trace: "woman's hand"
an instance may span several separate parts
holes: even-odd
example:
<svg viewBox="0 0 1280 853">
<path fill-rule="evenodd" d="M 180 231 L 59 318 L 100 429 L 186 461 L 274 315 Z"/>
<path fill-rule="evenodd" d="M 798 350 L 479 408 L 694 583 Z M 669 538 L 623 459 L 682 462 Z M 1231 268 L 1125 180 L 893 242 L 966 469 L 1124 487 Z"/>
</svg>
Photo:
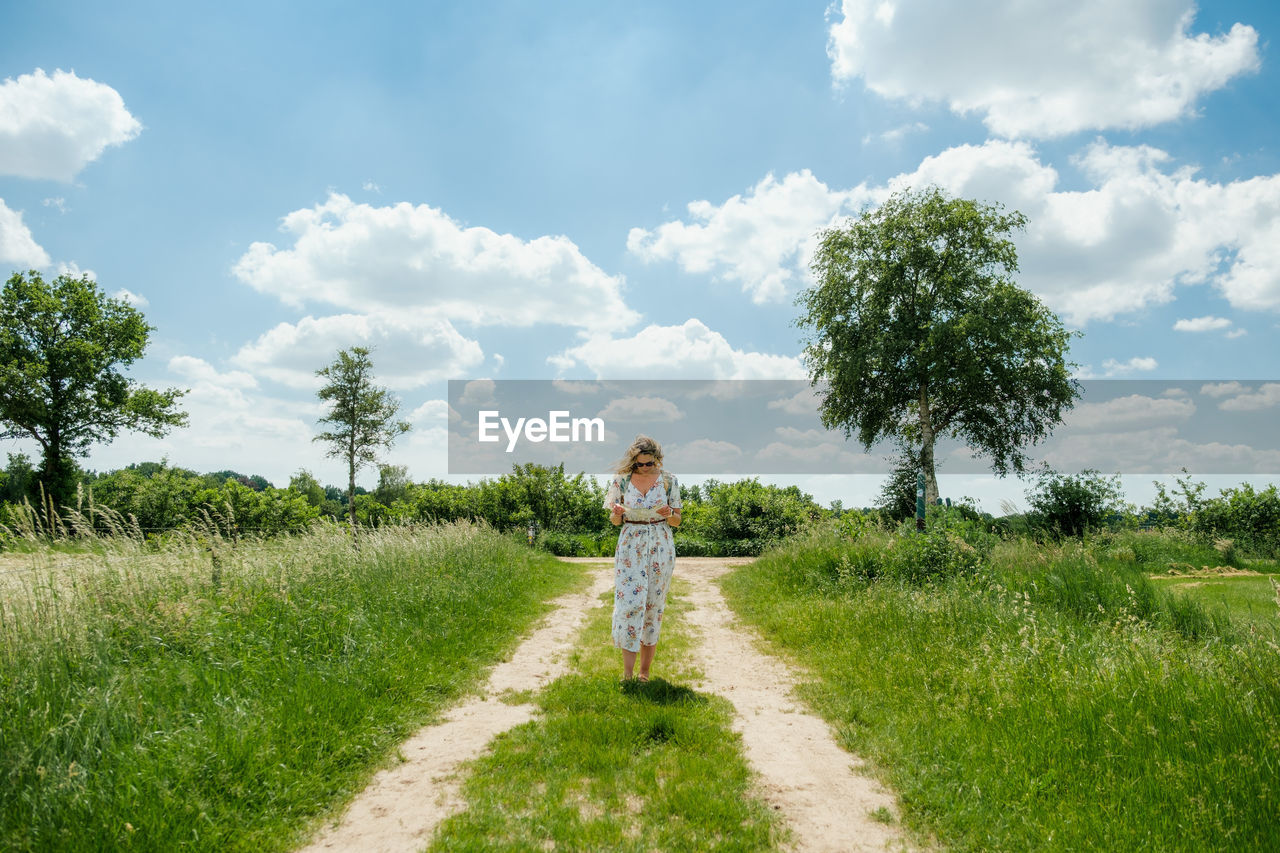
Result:
<svg viewBox="0 0 1280 853">
<path fill-rule="evenodd" d="M 674 527 L 679 525 L 681 519 L 679 510 L 668 505 L 664 505 L 659 507 L 655 510 L 661 517 L 667 520 L 669 525 Z"/>
<path fill-rule="evenodd" d="M 611 508 L 611 523 L 618 526 L 621 522 L 626 508 L 622 503 L 615 502 Z"/>
</svg>

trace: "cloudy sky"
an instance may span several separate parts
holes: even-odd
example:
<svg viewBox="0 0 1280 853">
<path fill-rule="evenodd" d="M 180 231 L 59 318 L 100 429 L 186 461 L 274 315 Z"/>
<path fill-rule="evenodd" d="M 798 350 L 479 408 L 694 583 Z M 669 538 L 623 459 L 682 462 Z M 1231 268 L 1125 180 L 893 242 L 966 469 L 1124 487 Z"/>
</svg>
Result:
<svg viewBox="0 0 1280 853">
<path fill-rule="evenodd" d="M 350 3 L 225 3 L 208 12 L 176 4 L 0 3 L 0 271 L 82 272 L 139 306 L 157 329 L 135 376 L 154 385 L 187 387 L 191 427 L 163 441 L 128 436 L 95 451 L 86 464 L 99 470 L 159 457 L 199 470 L 233 468 L 283 483 L 301 467 L 337 483 L 341 473 L 310 440 L 318 413 L 315 371 L 344 346 L 372 346 L 380 379 L 399 394 L 416 427 L 390 456 L 419 480 L 445 473 L 446 379 L 803 378 L 795 308 L 815 235 L 903 187 L 928 184 L 1023 211 L 1030 224 L 1018 240 L 1022 282 L 1082 334 L 1071 347 L 1082 378 L 1273 380 L 1280 320 L 1280 59 L 1273 50 L 1280 14 L 1273 3 L 1128 0 L 758 2 L 673 2 L 385 3 L 357 11 Z M 836 477 L 804 481 L 818 497 L 859 500 Z"/>
</svg>

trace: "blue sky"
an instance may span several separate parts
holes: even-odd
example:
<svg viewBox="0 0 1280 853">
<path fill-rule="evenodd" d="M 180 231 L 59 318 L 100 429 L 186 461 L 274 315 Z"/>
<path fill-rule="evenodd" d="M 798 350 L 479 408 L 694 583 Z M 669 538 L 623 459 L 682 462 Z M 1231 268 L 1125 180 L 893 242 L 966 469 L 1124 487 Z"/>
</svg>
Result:
<svg viewBox="0 0 1280 853">
<path fill-rule="evenodd" d="M 1071 350 L 1084 378 L 1258 380 L 1274 378 L 1280 317 L 1280 88 L 1274 47 L 1280 16 L 1274 4 L 1160 0 L 937 4 L 914 0 L 835 3 L 384 3 L 365 10 L 341 3 L 228 3 L 206 11 L 175 4 L 0 3 L 0 270 L 90 271 L 107 291 L 135 299 L 157 331 L 134 375 L 153 385 L 186 387 L 191 426 L 162 441 L 128 436 L 95 451 L 85 464 L 100 470 L 159 456 L 200 471 L 230 467 L 284 483 L 300 467 L 338 483 L 341 470 L 310 442 L 319 413 L 313 373 L 345 345 L 372 345 L 381 378 L 399 394 L 415 428 L 388 457 L 420 480 L 445 473 L 445 380 L 468 378 L 795 378 L 803 375 L 793 320 L 813 234 L 904 186 L 928 182 L 1026 212 L 1020 280 L 1081 333 Z M 807 477 L 802 484 L 822 500 L 874 495 L 874 481 Z M 949 488 L 991 501 L 1022 488 L 961 479 Z M 673 470 L 697 470 L 672 452 Z"/>
</svg>

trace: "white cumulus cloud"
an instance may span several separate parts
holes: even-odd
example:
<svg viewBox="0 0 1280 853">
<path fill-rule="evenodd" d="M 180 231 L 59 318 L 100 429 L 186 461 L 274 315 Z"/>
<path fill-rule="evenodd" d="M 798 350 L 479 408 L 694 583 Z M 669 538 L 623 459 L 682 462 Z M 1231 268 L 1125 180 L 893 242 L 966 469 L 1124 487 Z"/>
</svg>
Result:
<svg viewBox="0 0 1280 853">
<path fill-rule="evenodd" d="M 1185 398 L 1158 398 L 1134 394 L 1099 403 L 1080 403 L 1065 415 L 1062 425 L 1073 434 L 1089 432 L 1114 431 L 1159 427 L 1188 420 L 1197 410 L 1194 402 Z"/>
<path fill-rule="evenodd" d="M 664 464 L 676 466 L 688 471 L 705 470 L 717 470 L 739 463 L 744 455 L 741 448 L 730 442 L 708 439 L 696 439 L 683 444 L 673 443 L 664 449 Z"/>
<path fill-rule="evenodd" d="M 980 115 L 991 132 L 1004 137 L 1049 138 L 1089 129 L 1135 129 L 1163 123 L 1192 113 L 1200 96 L 1218 89 L 1239 75 L 1259 69 L 1258 31 L 1238 22 L 1223 34 L 1194 33 L 1194 0 L 1036 0 L 1014 3 L 1003 0 L 976 0 L 964 3 L 938 3 L 925 0 L 844 0 L 830 28 L 828 49 L 834 81 L 843 84 L 859 77 L 868 89 L 885 97 L 914 103 L 943 102 L 956 113 Z"/>
<path fill-rule="evenodd" d="M 682 419 L 684 414 L 674 402 L 663 398 L 630 396 L 611 400 L 597 415 L 607 422 L 618 421 L 635 422 L 633 421 L 670 423 Z"/>
<path fill-rule="evenodd" d="M 1215 383 L 1206 384 L 1200 388 L 1200 393 L 1214 398 L 1239 395 L 1244 393 L 1249 390 L 1242 383 L 1235 381 Z"/>
<path fill-rule="evenodd" d="M 1232 321 L 1226 318 L 1211 316 L 1178 319 L 1172 328 L 1177 331 L 1192 332 L 1203 332 L 1227 329 L 1232 326 Z"/>
<path fill-rule="evenodd" d="M 588 260 L 568 237 L 544 236 L 528 241 L 482 227 L 464 227 L 436 208 L 405 203 L 382 207 L 354 203 L 346 196 L 333 192 L 323 204 L 294 211 L 283 218 L 282 230 L 294 243 L 284 249 L 267 242 L 254 242 L 233 268 L 237 277 L 260 292 L 275 295 L 289 304 L 324 303 L 352 311 L 431 311 L 435 317 L 481 324 L 521 326 L 544 323 L 592 328 L 629 326 L 639 317 L 622 302 L 622 278 L 608 275 Z"/>
<path fill-rule="evenodd" d="M 1148 372 L 1154 370 L 1158 367 L 1158 361 L 1151 357 L 1134 357 L 1124 362 L 1113 359 L 1108 359 L 1103 362 L 1103 367 L 1106 376 L 1112 376 L 1137 372 Z"/>
<path fill-rule="evenodd" d="M 719 333 L 709 328 L 698 319 L 693 318 L 680 325 L 668 326 L 650 325 L 634 336 L 618 338 L 607 332 L 589 333 L 581 343 L 547 360 L 564 371 L 581 364 L 594 373 L 597 378 L 624 379 L 793 379 L 807 377 L 798 358 L 737 350 Z"/>
<path fill-rule="evenodd" d="M 358 345 L 370 349 L 378 383 L 394 389 L 410 389 L 466 372 L 483 361 L 483 352 L 478 342 L 463 337 L 447 320 L 426 318 L 419 314 L 398 314 L 339 315 L 316 318 L 308 316 L 295 323 L 281 323 L 240 349 L 232 359 L 237 366 L 292 387 L 309 389 L 318 387 L 323 381 L 314 372 L 333 361 L 338 350 Z"/>
<path fill-rule="evenodd" d="M 130 305 L 139 308 L 148 306 L 149 302 L 146 298 L 127 289 L 121 288 L 110 295 L 114 298 L 123 301 Z"/>
<path fill-rule="evenodd" d="M 1240 393 L 1220 402 L 1218 407 L 1225 411 L 1256 411 L 1273 408 L 1280 405 L 1280 383 L 1264 383 L 1259 387 L 1246 393 Z"/>
<path fill-rule="evenodd" d="M 21 212 L 10 209 L 0 197 L 0 263 L 25 268 L 41 268 L 50 265 L 50 258 L 46 251 L 36 242 L 31 232 L 24 222 Z"/>
<path fill-rule="evenodd" d="M 140 122 L 127 110 L 120 94 L 108 85 L 79 77 L 73 72 L 57 70 L 50 76 L 38 68 L 34 73 L 6 79 L 0 86 L 0 173 L 22 177 L 70 182 L 83 167 L 98 158 L 107 147 L 122 144 L 136 137 L 142 129 Z"/>
<path fill-rule="evenodd" d="M 704 199 L 687 204 L 690 221 L 669 221 L 652 230 L 632 227 L 627 240 L 628 251 L 647 262 L 675 259 L 684 270 L 738 283 L 756 304 L 782 300 L 802 276 L 815 244 L 815 234 L 841 217 L 853 213 L 872 197 L 861 188 L 834 192 L 806 170 L 786 175 L 780 182 L 769 173 L 745 195 L 735 195 L 717 206 Z"/>
<path fill-rule="evenodd" d="M 733 197 L 718 207 L 697 203 L 697 222 L 668 222 L 651 231 L 633 229 L 629 248 L 647 260 L 675 258 L 687 269 L 742 279 L 744 289 L 757 295 L 807 287 L 814 232 L 864 203 L 877 203 L 893 191 L 935 184 L 954 196 L 978 199 L 1021 211 L 1029 218 L 1026 232 L 1015 235 L 1021 265 L 1017 280 L 1075 327 L 1110 319 L 1174 300 L 1179 286 L 1210 284 L 1237 309 L 1280 311 L 1280 174 L 1224 183 L 1198 178 L 1192 167 L 1172 167 L 1168 153 L 1146 146 L 1113 146 L 1101 141 L 1088 144 L 1071 162 L 1087 182 L 1083 189 L 1065 189 L 1058 169 L 1042 160 L 1030 143 L 992 140 L 980 145 L 959 145 L 924 159 L 915 170 L 897 175 L 882 186 L 830 189 L 806 172 L 766 181 L 770 187 L 795 183 L 817 189 L 805 216 L 783 221 L 772 215 L 769 193 Z"/>
</svg>

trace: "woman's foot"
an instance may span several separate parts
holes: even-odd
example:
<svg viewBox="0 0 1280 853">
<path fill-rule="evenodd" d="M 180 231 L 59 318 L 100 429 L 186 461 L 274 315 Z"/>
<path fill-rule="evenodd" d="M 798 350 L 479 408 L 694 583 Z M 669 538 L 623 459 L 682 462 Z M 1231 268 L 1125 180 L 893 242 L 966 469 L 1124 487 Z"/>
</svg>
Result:
<svg viewBox="0 0 1280 853">
<path fill-rule="evenodd" d="M 649 680 L 649 675 L 643 673 L 638 676 L 637 680 L 642 683 L 647 683 Z"/>
</svg>

